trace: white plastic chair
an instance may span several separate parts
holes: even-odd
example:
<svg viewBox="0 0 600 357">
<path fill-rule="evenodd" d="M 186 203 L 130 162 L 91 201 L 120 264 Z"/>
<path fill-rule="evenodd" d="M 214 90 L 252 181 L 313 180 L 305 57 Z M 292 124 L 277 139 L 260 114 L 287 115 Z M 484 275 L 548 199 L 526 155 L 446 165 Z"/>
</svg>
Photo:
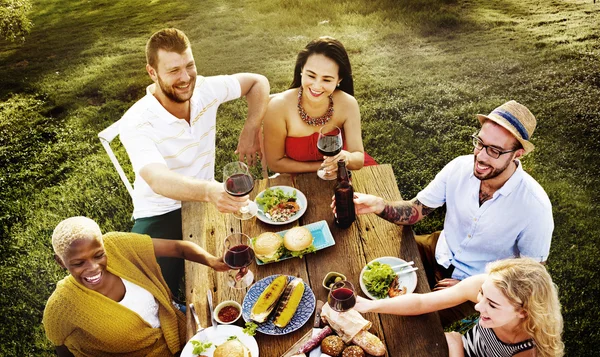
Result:
<svg viewBox="0 0 600 357">
<path fill-rule="evenodd" d="M 125 185 L 128 192 L 133 200 L 133 188 L 120 164 L 118 160 L 114 154 L 110 145 L 113 139 L 119 135 L 119 131 L 120 119 L 99 133 L 98 136 L 102 144 L 121 179 Z"/>
</svg>

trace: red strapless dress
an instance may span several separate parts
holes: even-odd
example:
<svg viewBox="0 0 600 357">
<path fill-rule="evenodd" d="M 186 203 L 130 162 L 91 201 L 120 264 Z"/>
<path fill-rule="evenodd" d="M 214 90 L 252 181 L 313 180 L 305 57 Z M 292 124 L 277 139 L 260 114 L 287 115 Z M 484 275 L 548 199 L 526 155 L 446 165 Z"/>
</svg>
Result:
<svg viewBox="0 0 600 357">
<path fill-rule="evenodd" d="M 294 160 L 303 162 L 312 161 L 323 161 L 323 155 L 319 153 L 318 148 L 317 150 L 318 133 L 313 133 L 312 135 L 301 137 L 286 137 L 285 146 L 285 152 L 287 157 Z M 365 152 L 364 155 L 364 166 L 368 166 L 377 165 L 377 163 L 370 155 Z M 346 149 L 346 145 L 344 143 L 344 149 Z"/>
</svg>

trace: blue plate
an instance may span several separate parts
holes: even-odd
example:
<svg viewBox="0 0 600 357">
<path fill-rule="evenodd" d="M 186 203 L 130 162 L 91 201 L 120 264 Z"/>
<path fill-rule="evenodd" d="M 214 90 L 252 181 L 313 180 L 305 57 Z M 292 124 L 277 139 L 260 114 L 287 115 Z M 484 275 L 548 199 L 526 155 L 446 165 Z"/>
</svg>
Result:
<svg viewBox="0 0 600 357">
<path fill-rule="evenodd" d="M 319 250 L 335 245 L 335 241 L 328 226 L 327 221 L 323 220 L 303 226 L 310 231 L 313 237 L 313 244 L 316 250 Z M 256 263 L 259 265 L 263 265 L 284 260 L 288 259 L 293 258 L 290 254 L 281 256 L 278 260 L 266 263 L 255 257 Z M 288 230 L 282 231 L 276 233 L 283 237 Z"/>
<path fill-rule="evenodd" d="M 267 320 L 263 323 L 258 324 L 257 331 L 269 335 L 282 335 L 287 334 L 296 330 L 303 326 L 310 318 L 315 308 L 315 296 L 306 282 L 303 282 L 305 287 L 304 293 L 297 309 L 289 324 L 282 329 L 274 325 L 273 320 L 277 306 Z M 242 305 L 242 317 L 246 322 L 251 321 L 250 316 L 251 310 L 261 294 L 278 275 L 273 275 L 260 280 L 252 285 L 245 296 Z M 288 283 L 297 277 L 287 275 Z"/>
</svg>

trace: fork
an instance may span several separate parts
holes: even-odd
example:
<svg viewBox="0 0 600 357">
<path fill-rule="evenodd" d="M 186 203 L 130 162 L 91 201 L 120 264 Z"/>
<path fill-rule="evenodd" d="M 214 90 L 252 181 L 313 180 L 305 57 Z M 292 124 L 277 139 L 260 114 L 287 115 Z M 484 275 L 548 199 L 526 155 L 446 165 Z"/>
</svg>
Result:
<svg viewBox="0 0 600 357">
<path fill-rule="evenodd" d="M 414 261 L 409 261 L 411 262 L 406 262 L 398 265 L 392 266 L 391 269 L 395 271 L 396 269 L 403 268 L 410 266 L 414 264 Z"/>
<path fill-rule="evenodd" d="M 401 270 L 400 272 L 396 272 L 397 275 L 401 275 L 403 274 L 412 272 L 418 270 L 418 267 L 413 267 L 413 268 Z"/>
</svg>

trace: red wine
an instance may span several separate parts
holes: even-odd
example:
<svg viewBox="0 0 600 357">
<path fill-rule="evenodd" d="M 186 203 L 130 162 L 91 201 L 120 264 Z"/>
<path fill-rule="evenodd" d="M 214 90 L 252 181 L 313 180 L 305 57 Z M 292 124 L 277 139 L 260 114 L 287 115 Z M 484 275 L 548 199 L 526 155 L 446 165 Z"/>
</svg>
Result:
<svg viewBox="0 0 600 357">
<path fill-rule="evenodd" d="M 342 140 L 337 136 L 321 136 L 317 142 L 317 146 L 318 150 L 322 155 L 331 157 L 337 155 L 342 149 Z"/>
<path fill-rule="evenodd" d="M 353 308 L 356 302 L 356 298 L 353 290 L 346 288 L 339 288 L 331 292 L 328 298 L 328 303 L 333 310 L 341 312 L 349 310 Z"/>
<path fill-rule="evenodd" d="M 252 190 L 254 186 L 254 182 L 252 176 L 245 174 L 235 174 L 227 178 L 225 185 L 226 192 L 233 196 L 243 196 L 249 194 Z"/>
<path fill-rule="evenodd" d="M 337 180 L 337 184 L 334 190 L 336 207 L 335 223 L 341 228 L 348 228 L 356 219 L 355 208 L 353 199 L 354 193 L 353 188 L 350 182 L 348 172 L 346 168 L 344 160 L 339 160 L 338 163 Z"/>
<path fill-rule="evenodd" d="M 224 261 L 230 268 L 235 269 L 239 269 L 250 265 L 255 255 L 253 249 L 247 245 L 241 244 L 233 247 L 229 248 L 225 254 Z"/>
</svg>

